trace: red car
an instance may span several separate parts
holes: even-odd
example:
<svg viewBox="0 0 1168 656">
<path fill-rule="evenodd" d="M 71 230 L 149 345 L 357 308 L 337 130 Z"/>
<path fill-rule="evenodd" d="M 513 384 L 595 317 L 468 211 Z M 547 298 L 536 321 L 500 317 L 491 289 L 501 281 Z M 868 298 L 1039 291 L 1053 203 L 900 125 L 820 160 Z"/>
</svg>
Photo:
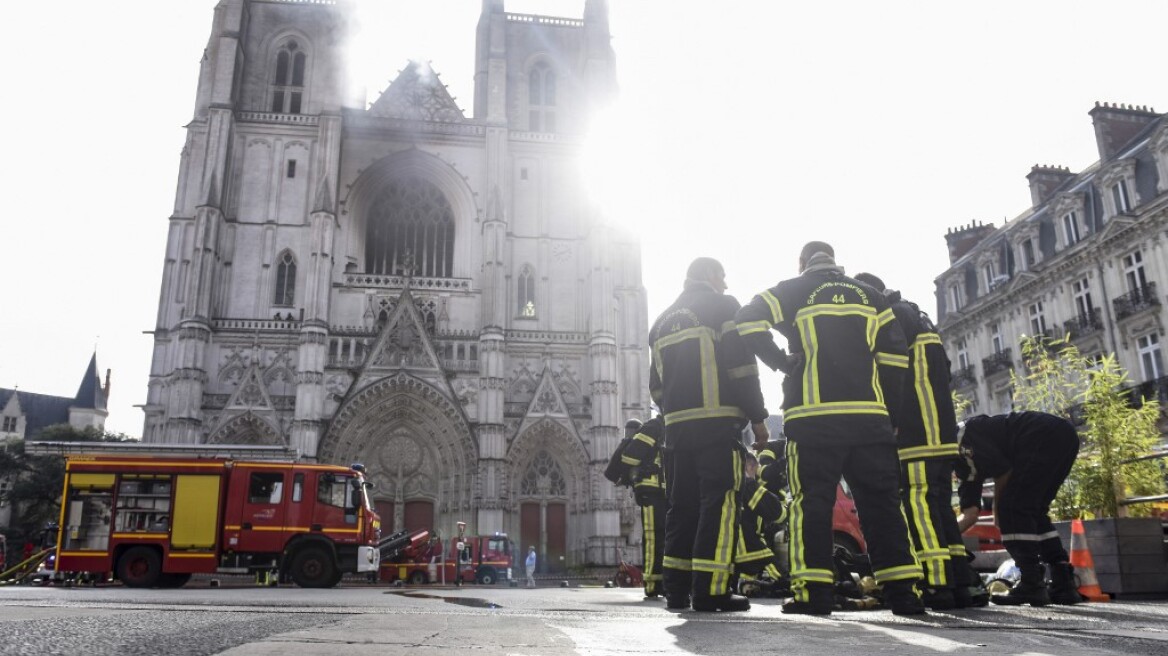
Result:
<svg viewBox="0 0 1168 656">
<path fill-rule="evenodd" d="M 866 543 L 861 530 L 858 514 L 850 490 L 843 480 L 837 488 L 837 496 L 833 511 L 832 525 L 834 543 L 838 546 L 846 549 L 853 555 L 864 554 L 867 550 Z"/>
</svg>

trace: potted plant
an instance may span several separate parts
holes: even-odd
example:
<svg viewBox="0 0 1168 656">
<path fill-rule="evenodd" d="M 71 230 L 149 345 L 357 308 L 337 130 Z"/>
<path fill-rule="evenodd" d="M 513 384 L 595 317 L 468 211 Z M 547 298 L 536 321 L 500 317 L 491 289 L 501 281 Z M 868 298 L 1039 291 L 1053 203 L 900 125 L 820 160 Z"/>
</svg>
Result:
<svg viewBox="0 0 1168 656">
<path fill-rule="evenodd" d="M 1163 493 L 1164 477 L 1158 460 L 1138 459 L 1152 452 L 1159 440 L 1159 403 L 1154 399 L 1146 399 L 1126 389 L 1127 375 L 1110 353 L 1094 360 L 1084 357 L 1072 343 L 1040 337 L 1023 337 L 1022 348 L 1025 373 L 1011 373 L 1016 409 L 1037 410 L 1066 417 L 1078 426 L 1082 442 L 1078 458 L 1051 509 L 1061 519 L 1082 519 L 1101 590 L 1114 595 L 1168 594 L 1168 564 L 1161 521 L 1151 515 L 1148 506 L 1121 504 L 1122 499 Z M 1070 521 L 1055 523 L 1065 544 L 1070 540 Z"/>
</svg>

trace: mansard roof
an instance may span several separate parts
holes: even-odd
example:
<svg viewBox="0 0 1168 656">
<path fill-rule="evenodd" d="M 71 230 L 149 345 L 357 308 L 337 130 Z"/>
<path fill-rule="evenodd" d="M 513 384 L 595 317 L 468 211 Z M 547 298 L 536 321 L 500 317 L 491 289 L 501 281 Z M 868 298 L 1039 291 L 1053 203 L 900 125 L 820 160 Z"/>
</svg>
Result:
<svg viewBox="0 0 1168 656">
<path fill-rule="evenodd" d="M 411 60 L 390 85 L 369 108 L 369 114 L 378 117 L 437 122 L 461 122 L 466 120 L 464 114 L 428 62 L 420 62 Z"/>
<path fill-rule="evenodd" d="M 67 397 L 63 397 L 40 394 L 10 389 L 0 388 L 0 409 L 4 408 L 15 394 L 25 421 L 25 437 L 34 437 L 45 427 L 56 424 L 67 424 L 69 420 L 69 408 L 73 405 L 74 399 Z"/>
</svg>

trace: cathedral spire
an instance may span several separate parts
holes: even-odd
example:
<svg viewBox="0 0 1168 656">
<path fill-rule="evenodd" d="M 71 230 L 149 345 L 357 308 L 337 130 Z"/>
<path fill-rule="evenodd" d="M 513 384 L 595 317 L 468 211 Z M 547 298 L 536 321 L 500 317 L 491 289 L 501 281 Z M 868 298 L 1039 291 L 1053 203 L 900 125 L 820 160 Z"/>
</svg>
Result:
<svg viewBox="0 0 1168 656">
<path fill-rule="evenodd" d="M 504 11 L 504 0 L 482 0 L 482 13 L 484 14 L 497 12 L 502 14 Z"/>
<path fill-rule="evenodd" d="M 607 30 L 609 19 L 609 5 L 607 0 L 586 0 L 583 16 L 585 22 L 591 22 L 596 21 L 601 22 Z"/>
</svg>

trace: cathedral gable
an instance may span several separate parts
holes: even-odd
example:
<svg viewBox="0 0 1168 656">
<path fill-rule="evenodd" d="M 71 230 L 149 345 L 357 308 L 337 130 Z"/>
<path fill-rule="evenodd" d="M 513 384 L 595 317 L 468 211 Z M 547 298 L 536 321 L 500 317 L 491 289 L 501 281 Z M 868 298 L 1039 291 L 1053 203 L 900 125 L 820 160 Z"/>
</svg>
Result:
<svg viewBox="0 0 1168 656">
<path fill-rule="evenodd" d="M 384 325 L 367 357 L 354 389 L 361 389 L 375 381 L 403 370 L 444 390 L 453 398 L 445 373 L 417 308 L 409 291 L 405 289 Z"/>
<path fill-rule="evenodd" d="M 518 435 L 541 420 L 550 420 L 560 425 L 579 440 L 579 436 L 571 419 L 568 406 L 558 386 L 554 375 L 549 367 L 545 366 L 538 384 L 528 406 L 526 414 L 518 429 Z"/>
<path fill-rule="evenodd" d="M 274 410 L 274 406 L 268 393 L 265 384 L 260 375 L 258 367 L 253 364 L 244 374 L 238 386 L 229 399 L 225 407 L 229 410 L 263 410 L 270 411 Z"/>
<path fill-rule="evenodd" d="M 425 121 L 448 122 L 461 122 L 465 120 L 463 113 L 440 80 L 438 75 L 427 63 L 411 61 L 368 110 L 370 114 L 378 117 Z"/>
</svg>

